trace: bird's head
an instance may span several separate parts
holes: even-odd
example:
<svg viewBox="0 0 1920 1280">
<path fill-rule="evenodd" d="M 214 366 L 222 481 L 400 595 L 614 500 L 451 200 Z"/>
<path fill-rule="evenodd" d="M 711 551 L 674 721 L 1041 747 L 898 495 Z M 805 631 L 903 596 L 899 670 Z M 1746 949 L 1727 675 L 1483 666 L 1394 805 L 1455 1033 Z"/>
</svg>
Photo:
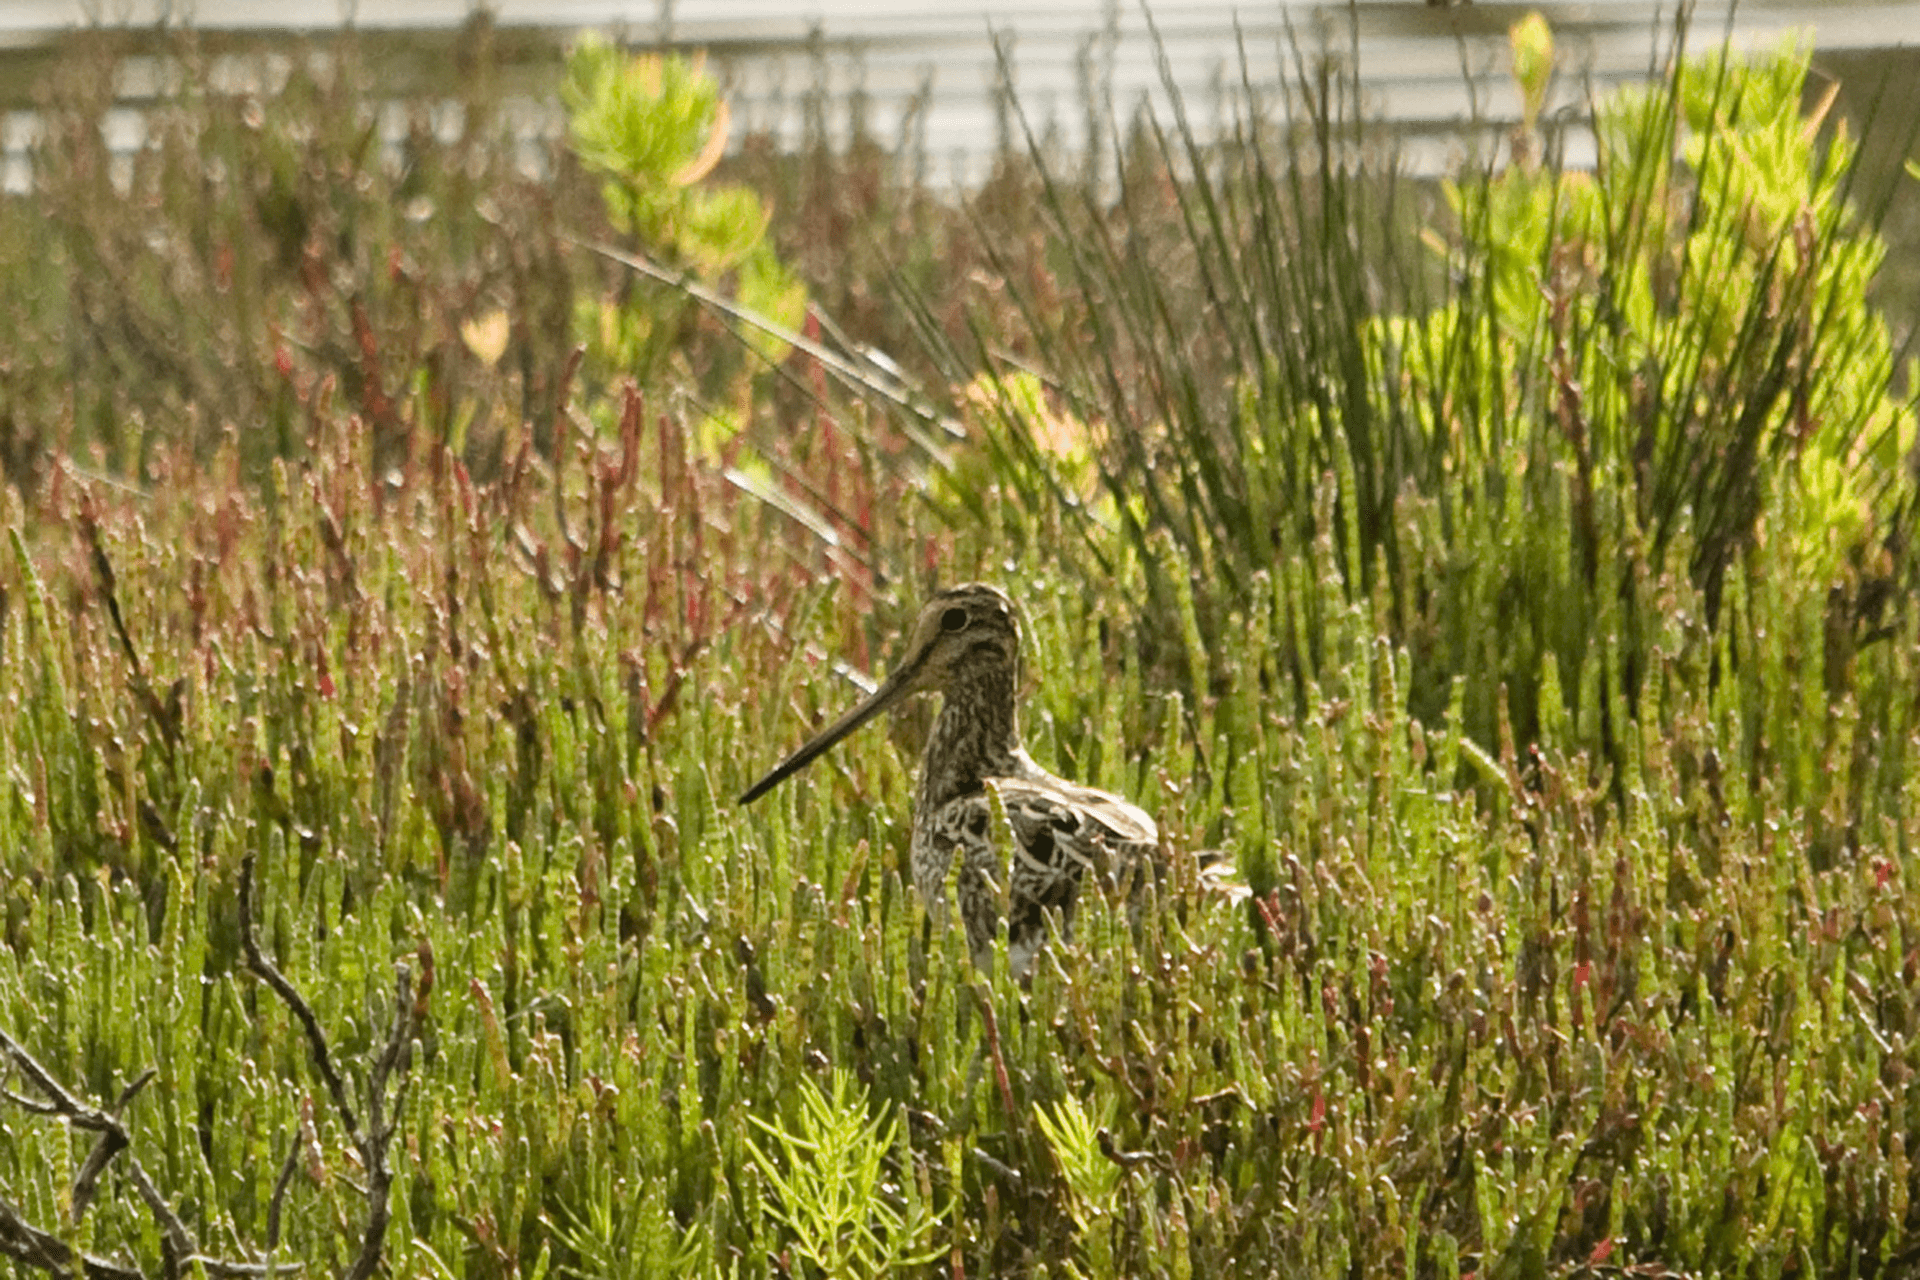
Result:
<svg viewBox="0 0 1920 1280">
<path fill-rule="evenodd" d="M 945 691 L 967 672 L 1005 668 L 1017 686 L 1020 657 L 1020 626 L 1018 612 L 1011 598 L 998 588 L 982 583 L 967 583 L 937 592 L 922 608 L 911 631 L 905 655 L 875 692 L 801 747 L 742 795 L 740 803 L 747 804 L 802 768 L 886 708 L 916 692 Z"/>
</svg>

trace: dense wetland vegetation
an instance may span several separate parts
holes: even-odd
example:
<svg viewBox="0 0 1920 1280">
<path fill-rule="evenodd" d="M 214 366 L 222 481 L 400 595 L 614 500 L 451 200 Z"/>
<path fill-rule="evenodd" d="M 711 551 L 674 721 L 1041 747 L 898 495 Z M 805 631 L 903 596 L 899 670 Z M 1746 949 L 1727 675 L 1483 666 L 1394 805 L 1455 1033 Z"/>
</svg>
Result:
<svg viewBox="0 0 1920 1280">
<path fill-rule="evenodd" d="M 1600 166 L 1562 173 L 1546 103 L 1551 33 L 1523 21 L 1512 38 L 1528 119 L 1501 156 L 1433 189 L 1402 182 L 1348 87 L 1303 61 L 1295 95 L 1242 108 L 1224 138 L 1142 118 L 1098 167 L 1010 154 L 980 191 L 937 197 L 870 140 L 788 156 L 726 136 L 726 109 L 697 65 L 579 47 L 560 86 L 572 132 L 532 176 L 498 109 L 485 23 L 468 30 L 461 101 L 417 106 L 397 140 L 350 41 L 263 91 L 216 91 L 191 35 L 137 158 L 107 152 L 114 42 L 77 39 L 43 87 L 33 192 L 0 202 L 0 524 L 0 929 L 0 1246 L 19 1273 L 529 1276 L 1902 1275 L 1919 1266 L 1920 618 L 1915 599 L 1915 377 L 1872 294 L 1888 202 L 1916 199 L 1916 173 L 1858 182 L 1854 142 L 1792 46 L 1741 62 L 1702 45 L 1655 86 L 1597 103 Z M 894 659 L 897 633 L 932 587 L 978 577 L 1025 606 L 1028 747 L 1058 773 L 1126 794 L 1157 816 L 1170 849 L 1227 854 L 1254 895 L 1240 905 L 1200 893 L 1184 860 L 1138 904 L 1091 899 L 1026 987 L 969 965 L 960 929 L 933 931 L 904 871 L 911 776 L 930 707 L 875 725 L 748 811 L 733 797 Z"/>
</svg>

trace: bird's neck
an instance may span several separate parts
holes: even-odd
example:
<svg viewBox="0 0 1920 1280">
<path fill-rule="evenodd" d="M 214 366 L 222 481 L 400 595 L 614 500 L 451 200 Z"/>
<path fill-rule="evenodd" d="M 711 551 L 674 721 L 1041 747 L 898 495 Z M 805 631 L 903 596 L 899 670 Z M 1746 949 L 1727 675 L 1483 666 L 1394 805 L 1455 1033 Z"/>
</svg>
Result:
<svg viewBox="0 0 1920 1280">
<path fill-rule="evenodd" d="M 928 813 L 959 796 L 980 791 L 985 778 L 1016 775 L 1015 759 L 1020 751 L 1013 672 L 1005 663 L 983 663 L 954 672 L 943 695 L 942 706 L 926 746 L 919 785 L 919 806 Z"/>
</svg>

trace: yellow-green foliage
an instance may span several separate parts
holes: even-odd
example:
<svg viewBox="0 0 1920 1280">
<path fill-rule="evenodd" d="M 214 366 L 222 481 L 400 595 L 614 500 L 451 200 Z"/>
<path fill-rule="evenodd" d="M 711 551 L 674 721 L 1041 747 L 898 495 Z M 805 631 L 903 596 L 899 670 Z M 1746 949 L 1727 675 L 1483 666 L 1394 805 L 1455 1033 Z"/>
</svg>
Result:
<svg viewBox="0 0 1920 1280">
<path fill-rule="evenodd" d="M 1809 52 L 1791 41 L 1750 59 L 1723 50 L 1682 64 L 1667 88 L 1621 90 L 1597 106 L 1599 174 L 1558 171 L 1524 159 L 1487 180 L 1448 182 L 1447 193 L 1466 235 L 1449 257 L 1453 270 L 1484 274 L 1485 293 L 1452 302 L 1417 320 L 1384 318 L 1372 338 L 1397 356 L 1407 382 L 1397 390 L 1428 430 L 1447 438 L 1461 397 L 1443 390 L 1467 379 L 1480 397 L 1516 406 L 1505 438 L 1516 459 L 1539 452 L 1539 424 L 1556 422 L 1594 437 L 1587 449 L 1640 491 L 1643 520 L 1657 513 L 1656 480 L 1633 467 L 1679 472 L 1738 466 L 1738 450 L 1767 472 L 1762 502 L 1780 512 L 1767 533 L 1789 539 L 1808 582 L 1819 591 L 1856 572 L 1877 531 L 1872 509 L 1914 443 L 1914 414 L 1889 393 L 1894 371 L 1891 335 L 1866 293 L 1886 249 L 1846 198 L 1856 146 L 1842 121 L 1829 138 L 1802 108 Z M 1514 30 L 1515 67 L 1533 118 L 1551 41 L 1535 18 Z M 1524 387 L 1542 362 L 1578 402 L 1546 386 L 1530 396 Z M 1726 518 L 1702 490 L 1684 520 Z M 1487 341 L 1458 342 L 1467 318 L 1487 329 Z M 1662 161 L 1677 125 L 1679 166 Z M 1758 419 L 1740 420 L 1749 400 Z"/>
<path fill-rule="evenodd" d="M 1555 68 L 1554 44 L 1551 29 L 1543 16 L 1536 11 L 1530 13 L 1510 28 L 1509 39 L 1512 55 L 1514 80 L 1521 93 L 1523 112 L 1523 128 L 1529 132 L 1536 127 L 1546 103 Z"/>
<path fill-rule="evenodd" d="M 902 1144 L 897 1116 L 868 1116 L 865 1092 L 851 1090 L 846 1071 L 833 1072 L 831 1092 L 817 1088 L 801 1091 L 801 1112 L 793 1128 L 750 1116 L 767 1141 L 748 1140 L 748 1155 L 770 1191 L 769 1213 L 792 1233 L 796 1251 L 823 1278 L 854 1280 L 890 1275 L 924 1266 L 940 1255 L 941 1249 L 927 1247 L 942 1223 L 913 1176 L 889 1182 L 885 1166 L 897 1153 L 911 1158 L 910 1148 Z"/>
<path fill-rule="evenodd" d="M 610 222 L 636 247 L 665 266 L 708 284 L 730 279 L 737 304 L 789 330 L 797 328 L 805 313 L 805 285 L 779 261 L 766 235 L 770 214 L 755 191 L 740 185 L 708 181 L 728 142 L 730 114 L 716 82 L 696 60 L 660 55 L 629 56 L 599 36 L 587 36 L 573 49 L 561 91 L 575 152 L 590 169 L 606 174 L 603 193 Z M 679 292 L 650 282 L 638 284 L 624 302 L 582 300 L 579 324 L 603 367 L 650 379 L 674 352 L 695 305 Z M 783 359 L 788 345 L 763 330 L 748 326 L 740 336 L 770 364 Z"/>
<path fill-rule="evenodd" d="M 708 176 L 724 149 L 729 118 L 716 83 L 699 64 L 677 56 L 642 55 L 632 58 L 596 34 L 584 38 L 572 53 L 560 94 L 569 111 L 569 131 L 578 154 L 591 167 L 610 174 L 605 196 L 616 227 L 657 240 L 670 237 L 687 188 Z"/>
</svg>

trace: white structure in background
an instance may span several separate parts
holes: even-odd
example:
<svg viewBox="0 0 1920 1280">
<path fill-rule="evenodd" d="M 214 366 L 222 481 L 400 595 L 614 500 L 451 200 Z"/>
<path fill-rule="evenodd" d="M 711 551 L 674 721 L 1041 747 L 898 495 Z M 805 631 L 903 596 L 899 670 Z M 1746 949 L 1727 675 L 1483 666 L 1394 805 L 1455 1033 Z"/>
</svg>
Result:
<svg viewBox="0 0 1920 1280">
<path fill-rule="evenodd" d="M 1164 77 L 1171 77 L 1197 126 L 1208 128 L 1224 116 L 1242 85 L 1241 49 L 1254 91 L 1269 98 L 1294 77 L 1293 50 L 1358 53 L 1369 112 L 1398 127 L 1415 170 L 1437 171 L 1458 149 L 1461 120 L 1512 121 L 1519 103 L 1507 79 L 1505 29 L 1512 8 L 1431 8 L 1417 0 L 1375 0 L 1359 4 L 1228 4 L 1213 0 L 1152 0 L 1152 27 L 1139 0 L 1056 0 L 1045 7 L 983 0 L 960 5 L 929 0 L 525 0 L 497 0 L 492 8 L 499 25 L 566 32 L 595 27 L 633 42 L 707 48 L 729 86 L 738 122 L 794 142 L 804 131 L 799 106 L 817 86 L 843 114 L 828 126 L 844 133 L 847 107 L 858 98 L 876 138 L 913 144 L 935 167 L 928 180 L 967 183 L 981 178 L 1006 133 L 998 41 L 1011 67 L 1019 101 L 1032 123 L 1071 150 L 1087 141 L 1086 87 L 1104 86 L 1123 125 L 1143 99 L 1165 107 Z M 452 28 L 470 16 L 469 0 L 11 0 L 0 8 L 0 51 L 39 43 L 61 29 L 81 25 L 193 24 L 204 29 L 322 30 L 350 23 L 365 31 Z M 1588 91 L 1642 78 L 1671 39 L 1673 4 L 1642 0 L 1589 0 L 1579 5 L 1542 5 L 1554 25 L 1563 68 L 1557 104 L 1579 108 Z M 1920 36 L 1920 0 L 1856 4 L 1800 0 L 1745 0 L 1733 21 L 1734 39 L 1746 47 L 1771 42 L 1790 29 L 1812 29 L 1822 50 L 1875 49 Z M 14 111 L 0 125 L 9 188 L 24 184 L 31 113 Z M 1727 0 L 1701 0 L 1693 13 L 1693 44 L 1704 47 L 1728 30 Z M 558 133 L 553 103 L 510 104 L 530 139 Z M 136 149 L 144 133 L 136 109 L 109 121 L 116 150 Z M 1575 131 L 1568 139 L 1569 163 L 1584 163 L 1592 146 Z"/>
</svg>

